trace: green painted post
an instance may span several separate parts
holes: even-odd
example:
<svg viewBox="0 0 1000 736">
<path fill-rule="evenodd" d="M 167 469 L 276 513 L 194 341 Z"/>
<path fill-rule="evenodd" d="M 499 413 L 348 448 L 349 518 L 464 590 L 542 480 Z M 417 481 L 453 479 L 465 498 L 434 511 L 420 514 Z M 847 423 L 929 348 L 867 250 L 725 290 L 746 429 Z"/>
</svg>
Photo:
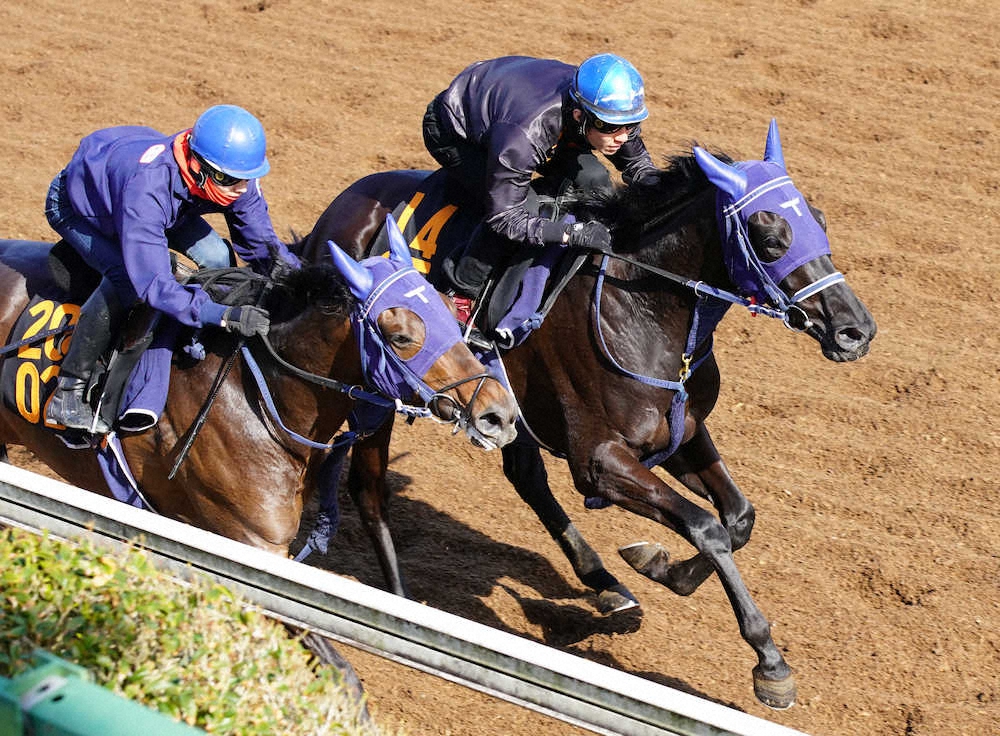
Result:
<svg viewBox="0 0 1000 736">
<path fill-rule="evenodd" d="M 0 678 L 0 736 L 23 736 L 23 722 L 18 701 L 9 694 L 12 681 L 7 678 Z"/>
<path fill-rule="evenodd" d="M 206 732 L 176 721 L 165 715 L 120 696 L 92 682 L 88 671 L 42 650 L 34 653 L 36 667 L 12 679 L 0 678 L 0 736 L 116 736 L 192 736 Z"/>
</svg>

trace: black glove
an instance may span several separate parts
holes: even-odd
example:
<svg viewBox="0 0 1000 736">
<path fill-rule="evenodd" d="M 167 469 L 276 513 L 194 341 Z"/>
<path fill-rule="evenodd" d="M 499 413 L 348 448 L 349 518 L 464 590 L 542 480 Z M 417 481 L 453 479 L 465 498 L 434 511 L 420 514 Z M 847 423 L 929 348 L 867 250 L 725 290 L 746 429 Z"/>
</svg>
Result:
<svg viewBox="0 0 1000 736">
<path fill-rule="evenodd" d="M 235 332 L 245 337 L 250 337 L 256 335 L 267 335 L 270 327 L 269 314 L 266 310 L 253 306 L 240 306 L 236 307 L 228 307 L 223 314 L 221 326 L 231 332 Z"/>
<path fill-rule="evenodd" d="M 270 278 L 275 281 L 281 281 L 296 268 L 281 258 L 279 257 L 273 260 L 271 264 Z"/>
<path fill-rule="evenodd" d="M 577 222 L 571 225 L 568 231 L 568 245 L 594 249 L 605 250 L 610 246 L 611 238 L 609 229 L 597 220 L 584 223 Z"/>
</svg>

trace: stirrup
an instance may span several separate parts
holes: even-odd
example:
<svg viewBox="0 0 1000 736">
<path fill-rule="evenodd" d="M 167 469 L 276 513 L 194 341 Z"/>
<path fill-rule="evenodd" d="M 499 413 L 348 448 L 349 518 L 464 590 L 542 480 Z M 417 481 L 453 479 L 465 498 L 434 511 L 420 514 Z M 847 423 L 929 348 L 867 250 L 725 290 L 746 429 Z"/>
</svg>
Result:
<svg viewBox="0 0 1000 736">
<path fill-rule="evenodd" d="M 476 326 L 471 326 L 463 330 L 463 341 L 468 345 L 474 348 L 482 350 L 492 350 L 495 346 Z"/>
<path fill-rule="evenodd" d="M 83 430 L 95 434 L 107 434 L 112 429 L 100 416 L 96 416 L 84 399 L 86 383 L 81 380 L 78 385 L 67 387 L 58 386 L 51 398 L 46 409 L 45 419 L 47 424 L 61 425 L 69 429 Z"/>
</svg>

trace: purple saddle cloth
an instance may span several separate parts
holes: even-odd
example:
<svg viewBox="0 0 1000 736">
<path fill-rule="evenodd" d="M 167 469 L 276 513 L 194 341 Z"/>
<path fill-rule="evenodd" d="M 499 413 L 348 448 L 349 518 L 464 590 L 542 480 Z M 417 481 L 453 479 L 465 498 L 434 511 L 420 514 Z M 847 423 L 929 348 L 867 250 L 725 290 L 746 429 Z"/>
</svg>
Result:
<svg viewBox="0 0 1000 736">
<path fill-rule="evenodd" d="M 140 356 L 129 377 L 118 413 L 117 425 L 118 431 L 139 432 L 150 429 L 155 426 L 166 404 L 172 358 L 178 325 L 172 321 L 162 320 L 152 343 Z M 97 449 L 97 458 L 109 488 L 116 499 L 141 508 L 148 506 L 143 501 L 137 484 L 129 468 L 118 436 L 116 432 L 107 436 Z"/>
<path fill-rule="evenodd" d="M 542 302 L 548 280 L 566 249 L 558 245 L 551 245 L 544 248 L 538 256 L 531 260 L 525 269 L 515 269 L 505 273 L 492 296 L 490 313 L 500 312 L 495 325 L 483 324 L 484 332 L 497 342 L 500 348 L 507 350 L 521 344 L 531 332 L 539 327 L 544 317 Z"/>
</svg>

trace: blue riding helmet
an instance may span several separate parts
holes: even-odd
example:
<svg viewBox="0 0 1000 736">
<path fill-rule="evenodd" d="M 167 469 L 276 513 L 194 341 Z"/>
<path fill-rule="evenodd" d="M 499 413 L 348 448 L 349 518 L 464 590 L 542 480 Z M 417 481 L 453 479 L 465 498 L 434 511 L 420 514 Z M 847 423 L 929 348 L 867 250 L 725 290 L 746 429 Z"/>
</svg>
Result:
<svg viewBox="0 0 1000 736">
<path fill-rule="evenodd" d="M 200 115 L 193 128 L 190 139 L 190 149 L 215 169 L 238 179 L 255 179 L 267 174 L 270 168 L 266 156 L 266 143 L 263 127 L 255 117 L 243 108 L 233 105 L 218 105 L 210 108 Z"/>
<path fill-rule="evenodd" d="M 616 54 L 605 53 L 589 57 L 579 66 L 570 89 L 573 98 L 582 108 L 604 122 L 618 125 L 637 124 L 649 115 L 644 100 L 644 84 L 641 76 L 632 64 Z"/>
</svg>

